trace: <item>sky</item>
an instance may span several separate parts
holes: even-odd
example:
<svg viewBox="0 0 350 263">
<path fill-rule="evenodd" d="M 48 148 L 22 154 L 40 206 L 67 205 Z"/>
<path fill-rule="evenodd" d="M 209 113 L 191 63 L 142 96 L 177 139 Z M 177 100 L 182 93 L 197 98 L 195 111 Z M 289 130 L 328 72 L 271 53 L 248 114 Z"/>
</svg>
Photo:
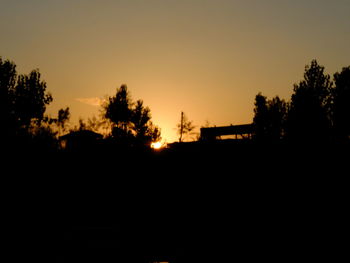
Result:
<svg viewBox="0 0 350 263">
<path fill-rule="evenodd" d="M 39 69 L 54 100 L 46 111 L 54 117 L 60 108 L 70 107 L 72 127 L 81 118 L 85 119 L 99 116 L 100 102 L 105 96 L 113 96 L 122 84 L 126 84 L 134 100 L 142 99 L 151 110 L 153 122 L 161 128 L 163 141 L 171 142 L 177 140 L 176 127 L 183 111 L 198 129 L 208 122 L 216 126 L 252 123 L 255 94 L 261 93 L 270 98 L 277 95 L 289 101 L 294 85 L 302 79 L 305 66 L 315 59 L 326 68 L 326 72 L 332 75 L 350 64 L 350 0 L 113 0 L 0 0 L 0 57 L 16 62 L 18 73 L 28 74 L 32 69 Z"/>
</svg>

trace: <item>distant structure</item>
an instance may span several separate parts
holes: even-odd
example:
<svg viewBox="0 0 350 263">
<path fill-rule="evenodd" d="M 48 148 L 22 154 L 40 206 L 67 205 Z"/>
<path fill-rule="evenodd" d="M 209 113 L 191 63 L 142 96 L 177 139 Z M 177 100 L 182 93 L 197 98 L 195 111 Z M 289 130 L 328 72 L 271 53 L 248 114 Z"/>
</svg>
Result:
<svg viewBox="0 0 350 263">
<path fill-rule="evenodd" d="M 60 137 L 60 141 L 62 149 L 73 150 L 77 150 L 77 149 L 81 150 L 87 148 L 95 147 L 98 141 L 99 141 L 104 137 L 100 134 L 89 130 L 80 130 L 76 131 L 72 131 L 69 133 L 65 135 Z"/>
<path fill-rule="evenodd" d="M 253 124 L 244 124 L 240 125 L 235 125 L 216 127 L 201 128 L 200 131 L 200 139 L 203 141 L 207 141 L 216 140 L 218 137 L 228 135 L 234 135 L 236 140 L 237 139 L 250 139 L 252 138 L 253 130 Z"/>
</svg>

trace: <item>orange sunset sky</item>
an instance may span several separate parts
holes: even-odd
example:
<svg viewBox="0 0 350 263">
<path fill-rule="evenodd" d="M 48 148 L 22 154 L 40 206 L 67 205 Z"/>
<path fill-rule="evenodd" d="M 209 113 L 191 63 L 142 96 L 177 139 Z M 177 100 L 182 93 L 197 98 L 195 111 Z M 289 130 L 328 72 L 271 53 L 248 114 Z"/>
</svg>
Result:
<svg viewBox="0 0 350 263">
<path fill-rule="evenodd" d="M 85 119 L 99 114 L 99 102 L 106 95 L 112 96 L 121 84 L 127 84 L 134 100 L 141 99 L 151 110 L 153 122 L 161 127 L 163 140 L 170 142 L 177 140 L 176 126 L 183 110 L 198 128 L 208 120 L 213 126 L 250 123 L 253 117 L 254 98 L 258 91 L 269 97 L 277 95 L 288 100 L 292 92 L 293 85 L 302 79 L 305 65 L 315 58 L 331 74 L 350 64 L 350 0 L 143 0 L 44 0 L 0 0 L 0 57 L 16 62 L 18 73 L 27 73 L 38 67 L 55 101 L 48 108 L 48 113 L 54 115 L 59 108 L 70 107 L 71 115 L 71 126 L 75 125 L 80 116 Z"/>
</svg>

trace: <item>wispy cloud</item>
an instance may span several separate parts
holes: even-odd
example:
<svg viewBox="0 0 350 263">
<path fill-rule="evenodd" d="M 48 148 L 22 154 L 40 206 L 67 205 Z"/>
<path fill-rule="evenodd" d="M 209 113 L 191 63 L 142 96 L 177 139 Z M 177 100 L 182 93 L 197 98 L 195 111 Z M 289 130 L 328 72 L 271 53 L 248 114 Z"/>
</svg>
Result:
<svg viewBox="0 0 350 263">
<path fill-rule="evenodd" d="M 93 106 L 101 106 L 104 101 L 105 100 L 98 97 L 92 97 L 90 98 L 76 98 L 75 100 L 80 102 L 86 104 Z"/>
</svg>

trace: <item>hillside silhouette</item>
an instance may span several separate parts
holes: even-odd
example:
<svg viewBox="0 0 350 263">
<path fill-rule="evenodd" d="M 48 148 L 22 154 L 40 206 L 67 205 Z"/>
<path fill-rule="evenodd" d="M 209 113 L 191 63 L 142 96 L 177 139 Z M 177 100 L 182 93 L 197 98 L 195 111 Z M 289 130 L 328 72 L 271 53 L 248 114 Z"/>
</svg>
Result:
<svg viewBox="0 0 350 263">
<path fill-rule="evenodd" d="M 46 107 L 54 100 L 37 69 L 26 75 L 18 75 L 14 62 L 0 59 L 0 107 L 1 173 L 3 181 L 5 201 L 5 249 L 11 254 L 13 261 L 28 260 L 58 262 L 203 262 L 266 260 L 328 259 L 333 261 L 342 258 L 347 192 L 350 128 L 350 67 L 343 68 L 341 72 L 334 74 L 333 80 L 315 60 L 305 67 L 304 79 L 295 84 L 290 102 L 276 96 L 270 100 L 260 93 L 255 97 L 254 118 L 249 126 L 231 127 L 208 127 L 196 142 L 183 142 L 183 131 L 179 141 L 157 151 L 149 146 L 160 139 L 160 128 L 151 122 L 150 109 L 141 100 L 133 101 L 126 85 L 122 85 L 103 105 L 101 118 L 80 123 L 78 127 L 68 130 L 70 111 L 68 107 L 59 111 L 56 117 L 45 115 Z M 193 123 L 181 120 L 180 129 L 192 131 Z M 231 132 L 237 137 L 227 140 L 219 139 L 221 133 Z"/>
</svg>

